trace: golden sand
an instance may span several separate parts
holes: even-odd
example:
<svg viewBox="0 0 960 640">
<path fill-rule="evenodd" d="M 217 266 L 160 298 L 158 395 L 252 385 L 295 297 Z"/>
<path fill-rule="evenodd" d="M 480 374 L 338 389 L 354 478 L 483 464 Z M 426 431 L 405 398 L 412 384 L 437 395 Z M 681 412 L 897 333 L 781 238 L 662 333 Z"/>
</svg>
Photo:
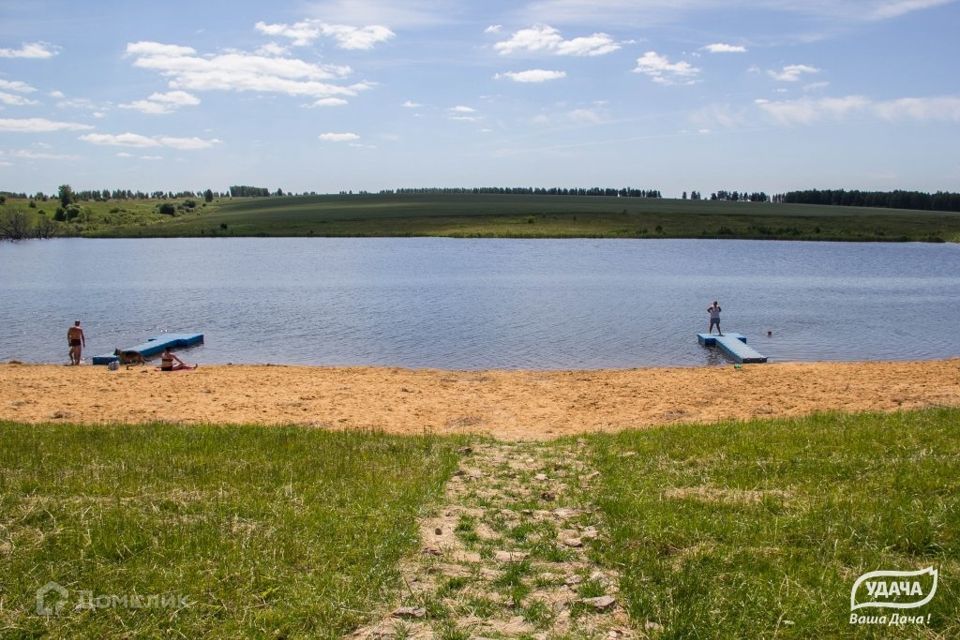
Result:
<svg viewBox="0 0 960 640">
<path fill-rule="evenodd" d="M 936 406 L 960 406 L 960 359 L 913 362 L 804 363 L 694 368 L 564 371 L 454 371 L 364 367 L 338 368 L 295 366 L 203 366 L 195 371 L 164 373 L 145 365 L 109 371 L 106 367 L 0 364 L 0 419 L 28 422 L 54 421 L 86 423 L 164 421 L 183 423 L 219 423 L 297 424 L 344 429 L 378 429 L 393 433 L 482 433 L 505 439 L 543 439 L 584 432 L 612 431 L 674 423 L 802 415 L 825 410 L 892 410 Z"/>
</svg>

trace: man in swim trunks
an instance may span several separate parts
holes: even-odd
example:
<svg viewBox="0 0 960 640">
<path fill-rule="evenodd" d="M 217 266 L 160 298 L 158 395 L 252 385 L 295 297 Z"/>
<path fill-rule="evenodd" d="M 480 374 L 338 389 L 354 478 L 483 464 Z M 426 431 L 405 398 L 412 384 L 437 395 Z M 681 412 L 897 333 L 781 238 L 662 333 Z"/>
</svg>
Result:
<svg viewBox="0 0 960 640">
<path fill-rule="evenodd" d="M 722 332 L 720 328 L 720 315 L 721 309 L 717 301 L 714 301 L 712 305 L 706 309 L 710 317 L 710 322 L 708 332 L 708 334 L 712 334 L 713 327 L 716 326 L 719 335 L 722 336 Z"/>
<path fill-rule="evenodd" d="M 80 321 L 76 320 L 74 325 L 68 329 L 67 335 L 71 365 L 79 365 L 81 360 L 82 350 L 85 346 L 85 338 L 83 330 L 80 327 Z"/>
</svg>

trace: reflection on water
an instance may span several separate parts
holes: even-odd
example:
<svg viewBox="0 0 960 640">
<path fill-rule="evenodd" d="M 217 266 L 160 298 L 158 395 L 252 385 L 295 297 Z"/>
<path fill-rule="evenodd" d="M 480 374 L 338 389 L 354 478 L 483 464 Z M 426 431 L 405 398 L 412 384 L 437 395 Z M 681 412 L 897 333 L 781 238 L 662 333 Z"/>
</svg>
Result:
<svg viewBox="0 0 960 640">
<path fill-rule="evenodd" d="M 725 362 L 716 352 L 699 347 L 694 334 L 707 326 L 706 306 L 716 298 L 722 303 L 724 330 L 745 333 L 751 344 L 774 361 L 931 358 L 960 355 L 957 315 L 960 308 L 960 247 L 953 245 L 810 243 L 697 240 L 268 239 L 54 240 L 0 245 L 0 360 L 66 362 L 65 331 L 73 319 L 82 319 L 88 338 L 87 356 L 131 345 L 160 332 L 201 331 L 208 342 L 189 356 L 203 362 L 264 362 L 318 364 L 367 364 L 453 368 L 578 368 L 720 364 Z"/>
</svg>

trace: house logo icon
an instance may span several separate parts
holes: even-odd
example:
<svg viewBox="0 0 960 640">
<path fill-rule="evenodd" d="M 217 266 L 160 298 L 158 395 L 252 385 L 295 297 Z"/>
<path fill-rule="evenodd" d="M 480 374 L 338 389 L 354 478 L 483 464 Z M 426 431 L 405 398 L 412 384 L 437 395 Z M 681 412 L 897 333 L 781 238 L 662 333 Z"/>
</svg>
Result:
<svg viewBox="0 0 960 640">
<path fill-rule="evenodd" d="M 55 582 L 49 582 L 37 590 L 36 595 L 36 611 L 38 615 L 45 616 L 58 615 L 62 609 L 68 598 L 69 594 L 68 590 Z"/>
</svg>

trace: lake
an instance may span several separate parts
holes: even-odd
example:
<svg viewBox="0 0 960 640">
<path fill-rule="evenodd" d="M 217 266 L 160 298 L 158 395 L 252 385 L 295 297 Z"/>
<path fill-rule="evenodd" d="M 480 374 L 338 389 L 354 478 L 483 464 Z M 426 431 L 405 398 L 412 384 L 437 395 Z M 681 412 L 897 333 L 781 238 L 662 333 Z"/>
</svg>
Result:
<svg viewBox="0 0 960 640">
<path fill-rule="evenodd" d="M 741 332 L 772 361 L 923 359 L 960 356 L 960 245 L 872 244 L 707 240 L 518 240 L 418 238 L 228 238 L 218 239 L 97 240 L 65 239 L 0 244 L 0 361 L 67 362 L 66 329 L 79 318 L 87 334 L 85 357 L 138 343 L 161 332 L 203 332 L 207 344 L 184 354 L 185 360 L 206 363 L 292 363 L 322 365 L 381 365 L 467 369 L 492 368 L 583 368 L 723 364 L 723 358 L 697 344 L 695 334 L 707 328 L 706 306 L 719 299 L 724 330 Z"/>
</svg>

